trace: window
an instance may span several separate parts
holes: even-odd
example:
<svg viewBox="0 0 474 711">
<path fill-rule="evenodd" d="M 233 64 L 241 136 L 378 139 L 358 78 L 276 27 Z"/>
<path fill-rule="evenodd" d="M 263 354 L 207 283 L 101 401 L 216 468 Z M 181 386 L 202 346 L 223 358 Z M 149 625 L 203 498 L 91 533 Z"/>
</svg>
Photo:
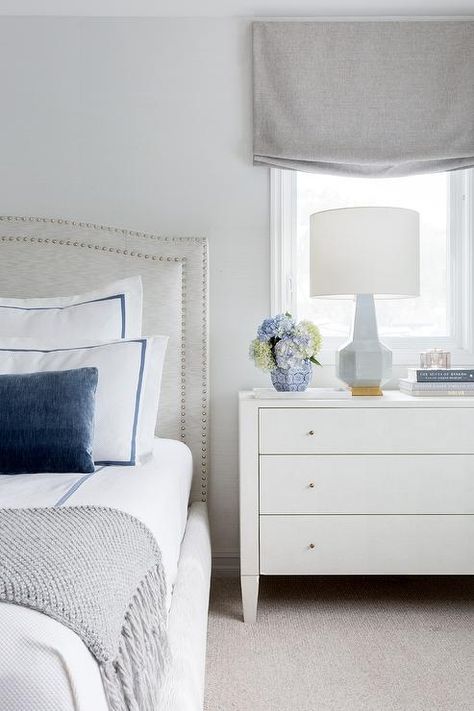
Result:
<svg viewBox="0 0 474 711">
<path fill-rule="evenodd" d="M 394 361 L 400 363 L 416 363 L 420 350 L 435 347 L 448 348 L 453 354 L 453 360 L 459 364 L 473 362 L 472 335 L 472 259 L 471 238 L 472 170 L 384 179 L 350 178 L 272 169 L 272 311 L 288 310 L 297 317 L 313 320 L 321 329 L 325 342 L 323 359 L 327 364 L 333 360 L 335 351 L 350 335 L 353 307 L 352 301 L 309 298 L 309 216 L 315 211 L 343 207 L 370 205 L 386 205 L 416 209 L 420 214 L 420 297 L 415 299 L 379 300 L 376 305 L 380 338 L 394 351 Z"/>
</svg>

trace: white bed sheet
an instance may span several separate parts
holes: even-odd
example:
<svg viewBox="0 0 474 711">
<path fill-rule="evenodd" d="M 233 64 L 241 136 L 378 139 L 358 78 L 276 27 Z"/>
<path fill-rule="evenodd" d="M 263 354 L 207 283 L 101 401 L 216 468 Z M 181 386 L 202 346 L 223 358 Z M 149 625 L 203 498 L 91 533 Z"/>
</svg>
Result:
<svg viewBox="0 0 474 711">
<path fill-rule="evenodd" d="M 171 440 L 160 439 L 155 442 L 153 457 L 143 464 L 135 467 L 104 467 L 91 475 L 63 474 L 45 474 L 0 476 L 0 507 L 20 507 L 90 505 L 102 505 L 121 509 L 140 519 L 153 533 L 161 548 L 168 592 L 168 610 L 171 601 L 173 585 L 176 579 L 180 549 L 186 526 L 188 502 L 192 476 L 192 458 L 189 449 L 181 443 Z M 10 711 L 107 711 L 99 669 L 95 660 L 77 635 L 66 627 L 39 612 L 18 606 L 0 603 L 0 637 L 2 641 L 2 653 L 0 657 L 0 708 Z"/>
</svg>

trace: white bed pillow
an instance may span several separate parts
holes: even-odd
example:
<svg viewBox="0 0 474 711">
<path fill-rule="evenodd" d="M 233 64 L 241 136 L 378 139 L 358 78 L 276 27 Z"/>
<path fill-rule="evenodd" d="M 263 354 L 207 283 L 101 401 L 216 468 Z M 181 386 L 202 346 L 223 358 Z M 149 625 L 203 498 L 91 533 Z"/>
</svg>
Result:
<svg viewBox="0 0 474 711">
<path fill-rule="evenodd" d="M 134 465 L 152 452 L 163 366 L 168 336 L 156 336 L 151 338 L 126 339 L 98 345 L 46 350 L 28 345 L 24 339 L 9 340 L 8 347 L 0 347 L 0 373 L 24 373 L 67 370 L 94 366 L 99 370 L 96 397 L 95 428 L 93 454 L 95 464 Z"/>
<path fill-rule="evenodd" d="M 0 339 L 11 338 L 27 338 L 52 346 L 74 345 L 84 343 L 106 342 L 123 338 L 141 337 L 142 321 L 142 281 L 140 275 L 113 282 L 91 292 L 67 297 L 28 299 L 0 298 Z"/>
</svg>

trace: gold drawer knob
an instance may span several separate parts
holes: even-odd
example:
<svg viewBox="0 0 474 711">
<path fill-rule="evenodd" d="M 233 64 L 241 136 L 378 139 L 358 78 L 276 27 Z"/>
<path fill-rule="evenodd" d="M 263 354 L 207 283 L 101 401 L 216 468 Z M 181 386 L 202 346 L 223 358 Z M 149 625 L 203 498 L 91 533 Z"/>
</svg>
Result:
<svg viewBox="0 0 474 711">
<path fill-rule="evenodd" d="M 308 486 L 310 487 L 308 488 L 313 488 L 311 489 L 315 488 L 315 484 L 314 482 L 310 482 Z"/>
<path fill-rule="evenodd" d="M 309 546 L 310 549 L 314 549 L 315 548 L 315 544 L 314 543 L 310 543 Z"/>
<path fill-rule="evenodd" d="M 310 430 L 308 433 L 308 435 L 313 436 L 315 434 L 314 430 Z"/>
</svg>

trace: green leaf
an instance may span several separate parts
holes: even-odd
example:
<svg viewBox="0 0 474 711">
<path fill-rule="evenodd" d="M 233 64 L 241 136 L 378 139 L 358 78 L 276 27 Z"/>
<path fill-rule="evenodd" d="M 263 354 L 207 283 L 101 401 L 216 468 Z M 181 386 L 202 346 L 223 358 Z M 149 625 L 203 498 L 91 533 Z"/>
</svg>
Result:
<svg viewBox="0 0 474 711">
<path fill-rule="evenodd" d="M 321 363 L 313 356 L 310 359 L 310 361 L 314 364 L 319 366 L 322 367 Z"/>
</svg>

